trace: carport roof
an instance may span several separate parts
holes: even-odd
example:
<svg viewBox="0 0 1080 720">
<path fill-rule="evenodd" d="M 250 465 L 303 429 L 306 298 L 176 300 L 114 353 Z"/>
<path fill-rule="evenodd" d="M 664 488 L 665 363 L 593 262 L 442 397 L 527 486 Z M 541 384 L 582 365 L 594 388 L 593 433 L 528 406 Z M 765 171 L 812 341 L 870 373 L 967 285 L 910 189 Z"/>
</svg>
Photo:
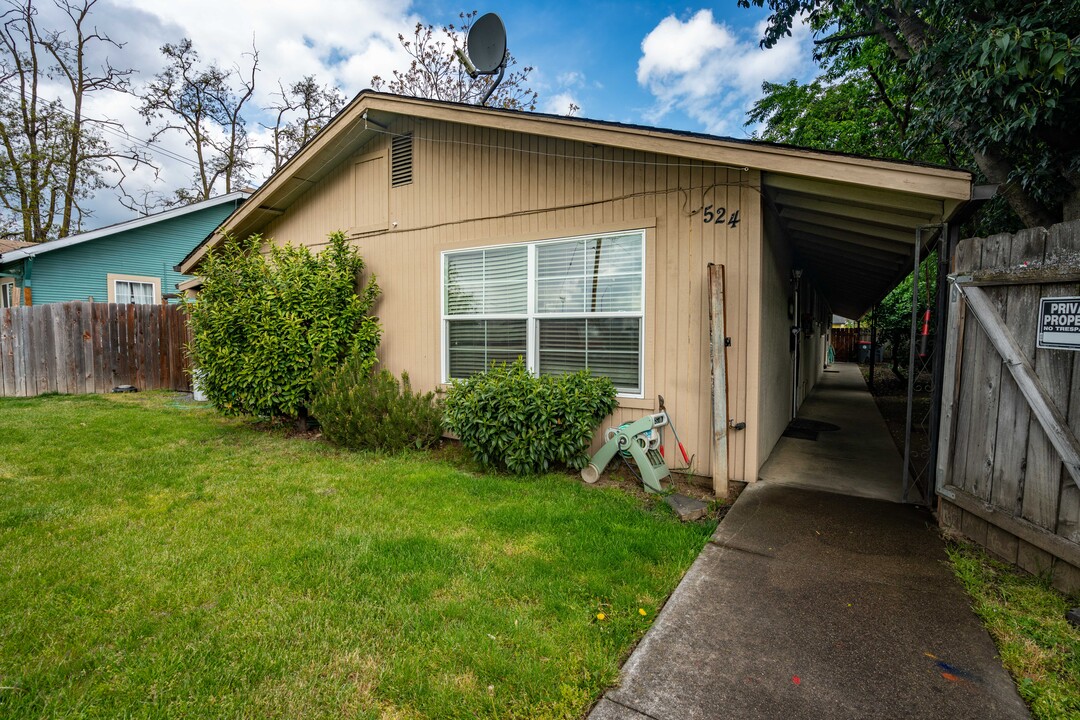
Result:
<svg viewBox="0 0 1080 720">
<path fill-rule="evenodd" d="M 795 253 L 796 261 L 813 280 L 836 314 L 852 318 L 860 317 L 912 270 L 917 237 L 925 244 L 940 231 L 940 224 L 953 215 L 960 204 L 946 199 L 901 193 L 891 189 L 875 188 L 775 173 L 764 173 L 762 181 L 764 193 Z"/>
<path fill-rule="evenodd" d="M 191 274 L 208 248 L 219 242 L 225 232 L 241 237 L 257 231 L 282 213 L 312 187 L 398 117 L 407 116 L 648 152 L 761 171 L 764 196 L 775 210 L 805 269 L 816 279 L 836 313 L 857 316 L 887 293 L 907 272 L 915 242 L 915 227 L 946 221 L 971 195 L 971 174 L 957 169 L 855 156 L 760 142 L 579 118 L 498 109 L 363 91 L 321 132 L 276 173 L 214 234 L 184 259 L 178 270 Z"/>
</svg>

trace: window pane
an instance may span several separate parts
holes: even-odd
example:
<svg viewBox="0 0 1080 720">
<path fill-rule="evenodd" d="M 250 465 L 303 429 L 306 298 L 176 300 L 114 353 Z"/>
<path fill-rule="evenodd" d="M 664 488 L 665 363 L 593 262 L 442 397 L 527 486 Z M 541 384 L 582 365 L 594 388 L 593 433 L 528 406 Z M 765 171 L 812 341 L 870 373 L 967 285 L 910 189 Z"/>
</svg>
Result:
<svg viewBox="0 0 1080 720">
<path fill-rule="evenodd" d="M 560 374 L 588 368 L 592 374 L 609 377 L 620 391 L 640 392 L 640 317 L 627 318 L 547 319 L 539 320 L 539 371 L 546 374 Z"/>
<path fill-rule="evenodd" d="M 537 246 L 537 278 L 548 278 L 579 277 L 584 275 L 585 242 L 580 240 L 560 243 L 545 243 Z"/>
<path fill-rule="evenodd" d="M 489 368 L 492 362 L 511 362 L 526 355 L 527 335 L 527 320 L 454 320 L 448 322 L 449 378 L 464 378 Z"/>
<path fill-rule="evenodd" d="M 548 375 L 559 375 L 576 372 L 586 367 L 586 356 L 584 352 L 579 353 L 565 352 L 551 352 L 540 350 L 540 373 Z"/>
<path fill-rule="evenodd" d="M 153 304 L 154 300 L 153 293 L 153 285 L 146 283 L 132 283 L 132 288 L 133 302 L 136 304 Z"/>
<path fill-rule="evenodd" d="M 537 311 L 543 313 L 551 313 L 568 312 L 579 313 L 584 311 L 584 277 L 569 278 L 539 279 L 537 286 Z"/>
<path fill-rule="evenodd" d="M 642 272 L 642 258 L 641 235 L 636 233 L 631 235 L 613 236 L 588 240 L 588 249 L 586 265 L 586 272 L 591 275 L 599 275 L 610 276 Z"/>
<path fill-rule="evenodd" d="M 539 345 L 541 350 L 579 350 L 584 351 L 586 347 L 586 319 L 545 319 L 539 322 Z"/>
<path fill-rule="evenodd" d="M 527 247 L 522 246 L 499 248 L 485 251 L 485 313 L 527 313 L 527 283 L 528 261 Z"/>
<path fill-rule="evenodd" d="M 589 287 L 586 302 L 586 310 L 592 312 L 639 312 L 641 308 L 641 274 L 630 274 L 625 276 L 607 277 L 592 277 L 588 279 Z"/>
<path fill-rule="evenodd" d="M 115 302 L 122 304 L 128 304 L 133 302 L 133 298 L 131 288 L 131 283 L 122 281 L 117 281 L 115 285 Z"/>
<path fill-rule="evenodd" d="M 558 243 L 541 244 L 537 246 L 537 313 L 619 312 L 642 312 L 642 241 L 640 233 Z"/>
<path fill-rule="evenodd" d="M 527 310 L 527 248 L 523 246 L 453 253 L 447 256 L 445 285 L 447 315 L 502 313 L 524 314 Z"/>
</svg>

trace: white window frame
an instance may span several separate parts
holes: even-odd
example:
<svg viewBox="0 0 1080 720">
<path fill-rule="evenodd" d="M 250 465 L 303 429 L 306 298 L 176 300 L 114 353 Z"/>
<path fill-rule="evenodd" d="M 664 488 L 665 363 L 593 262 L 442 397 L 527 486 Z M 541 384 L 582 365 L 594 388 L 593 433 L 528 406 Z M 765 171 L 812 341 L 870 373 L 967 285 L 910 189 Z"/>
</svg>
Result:
<svg viewBox="0 0 1080 720">
<path fill-rule="evenodd" d="M 456 248 L 442 251 L 440 255 L 441 365 L 441 383 L 450 383 L 448 329 L 451 320 L 526 320 L 526 363 L 529 371 L 534 375 L 538 374 L 539 362 L 539 321 L 545 319 L 595 319 L 629 317 L 640 319 L 638 354 L 638 392 L 618 391 L 617 398 L 640 399 L 645 398 L 646 358 L 645 354 L 647 259 L 647 232 L 643 227 L 620 231 L 602 232 L 532 241 Z M 641 285 L 640 310 L 633 311 L 557 313 L 537 311 L 537 248 L 542 245 L 627 235 L 640 234 L 641 246 Z M 448 315 L 446 305 L 446 278 L 448 257 L 460 253 L 523 246 L 527 249 L 527 313 L 469 314 Z"/>
<path fill-rule="evenodd" d="M 18 306 L 17 288 L 13 278 L 0 278 L 0 308 L 14 307 Z M 4 304 L 4 297 L 7 297 L 7 304 Z"/>
<path fill-rule="evenodd" d="M 161 282 L 160 278 L 149 276 L 141 276 L 107 273 L 107 284 L 108 302 L 113 303 L 117 303 L 117 283 L 122 282 L 133 284 L 142 284 L 151 286 L 152 294 L 152 300 L 151 305 L 160 303 L 161 295 Z"/>
</svg>

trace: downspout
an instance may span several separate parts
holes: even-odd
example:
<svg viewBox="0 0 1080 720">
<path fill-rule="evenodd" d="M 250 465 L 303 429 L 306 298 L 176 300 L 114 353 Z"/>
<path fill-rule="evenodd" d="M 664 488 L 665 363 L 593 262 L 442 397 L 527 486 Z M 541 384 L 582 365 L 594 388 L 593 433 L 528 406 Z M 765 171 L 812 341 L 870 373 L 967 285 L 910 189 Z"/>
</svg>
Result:
<svg viewBox="0 0 1080 720">
<path fill-rule="evenodd" d="M 34 257 L 30 256 L 23 261 L 23 270 L 22 275 L 23 283 L 23 305 L 28 307 L 32 305 L 32 270 Z"/>
</svg>

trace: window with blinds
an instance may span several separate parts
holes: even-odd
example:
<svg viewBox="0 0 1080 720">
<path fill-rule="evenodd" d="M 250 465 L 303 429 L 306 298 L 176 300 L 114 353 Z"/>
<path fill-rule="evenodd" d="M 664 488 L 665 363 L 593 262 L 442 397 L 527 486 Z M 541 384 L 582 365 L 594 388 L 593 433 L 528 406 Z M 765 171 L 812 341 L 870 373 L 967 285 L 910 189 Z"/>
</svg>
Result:
<svg viewBox="0 0 1080 720">
<path fill-rule="evenodd" d="M 644 231 L 631 232 L 444 253 L 444 379 L 463 378 L 486 369 L 492 363 L 524 358 L 533 372 L 556 375 L 583 369 L 611 378 L 621 394 L 638 395 L 643 392 Z"/>
</svg>

